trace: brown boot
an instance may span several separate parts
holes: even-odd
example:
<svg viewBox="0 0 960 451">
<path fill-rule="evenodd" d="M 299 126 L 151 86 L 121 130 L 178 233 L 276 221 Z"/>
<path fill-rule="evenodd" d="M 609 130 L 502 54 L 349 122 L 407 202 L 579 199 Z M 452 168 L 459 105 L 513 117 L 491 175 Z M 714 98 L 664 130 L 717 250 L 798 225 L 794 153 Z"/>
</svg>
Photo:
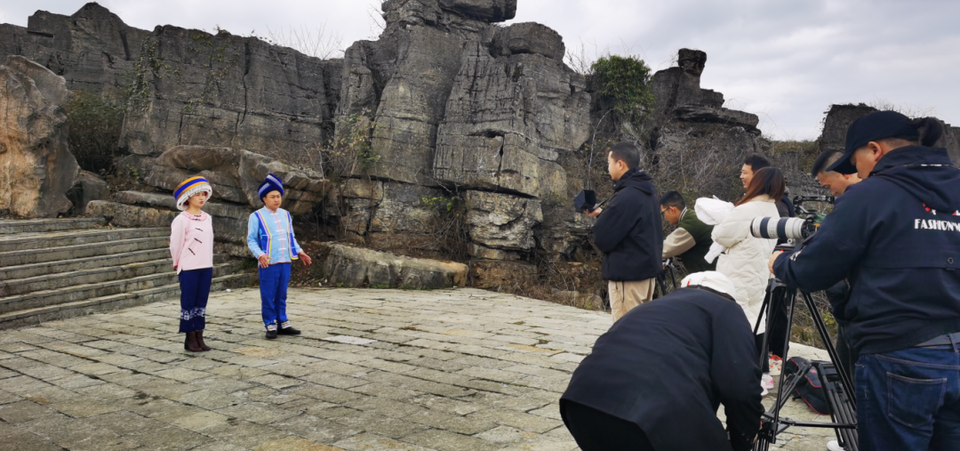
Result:
<svg viewBox="0 0 960 451">
<path fill-rule="evenodd" d="M 198 344 L 202 351 L 208 351 L 212 349 L 212 348 L 206 345 L 203 338 L 203 330 L 200 330 L 196 332 L 196 337 Z"/>
<path fill-rule="evenodd" d="M 192 352 L 198 352 L 202 351 L 197 341 L 197 332 L 190 332 L 185 335 L 187 335 L 185 345 L 185 349 Z"/>
</svg>

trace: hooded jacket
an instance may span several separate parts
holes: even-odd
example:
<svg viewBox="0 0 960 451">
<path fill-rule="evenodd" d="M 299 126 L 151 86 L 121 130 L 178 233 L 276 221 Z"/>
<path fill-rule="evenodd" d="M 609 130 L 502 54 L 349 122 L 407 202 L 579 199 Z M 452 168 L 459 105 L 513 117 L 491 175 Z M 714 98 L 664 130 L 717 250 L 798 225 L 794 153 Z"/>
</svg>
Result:
<svg viewBox="0 0 960 451">
<path fill-rule="evenodd" d="M 717 414 L 719 405 L 724 405 L 726 421 L 732 437 L 753 437 L 758 431 L 763 407 L 761 403 L 760 371 L 751 327 L 735 303 L 715 294 L 695 288 L 681 288 L 663 297 L 643 304 L 631 310 L 596 341 L 590 355 L 583 359 L 573 374 L 560 402 L 561 415 L 565 416 L 565 404 L 569 401 L 584 405 L 638 425 L 646 434 L 656 449 L 687 450 L 732 450 Z"/>
<path fill-rule="evenodd" d="M 809 292 L 825 289 L 848 276 L 851 287 L 850 297 L 831 301 L 837 320 L 849 322 L 848 337 L 854 348 L 862 354 L 884 353 L 903 349 L 944 334 L 960 331 L 960 182 L 960 170 L 952 166 L 945 149 L 909 146 L 892 150 L 881 158 L 867 179 L 851 187 L 838 199 L 833 212 L 824 220 L 818 233 L 786 258 L 779 258 L 774 267 L 775 275 L 788 284 Z"/>
<path fill-rule="evenodd" d="M 602 264 L 602 276 L 609 281 L 638 281 L 654 278 L 662 269 L 662 230 L 658 202 L 650 176 L 642 171 L 635 168 L 628 170 L 615 185 L 613 198 L 609 201 L 598 218 L 593 228 L 595 244 L 605 257 Z"/>
</svg>

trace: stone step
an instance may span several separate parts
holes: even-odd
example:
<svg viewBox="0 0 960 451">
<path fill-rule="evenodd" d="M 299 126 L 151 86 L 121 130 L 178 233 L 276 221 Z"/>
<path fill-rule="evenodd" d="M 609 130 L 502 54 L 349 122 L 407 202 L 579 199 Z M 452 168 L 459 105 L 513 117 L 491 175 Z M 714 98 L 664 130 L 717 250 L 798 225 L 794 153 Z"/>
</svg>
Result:
<svg viewBox="0 0 960 451">
<path fill-rule="evenodd" d="M 87 244 L 102 243 L 107 246 L 112 242 L 131 239 L 161 237 L 169 238 L 170 232 L 168 228 L 127 228 L 125 229 L 100 229 L 38 233 L 28 232 L 15 235 L 0 235 L 0 253 L 27 250 L 33 250 L 54 248 Z"/>
<path fill-rule="evenodd" d="M 106 225 L 106 220 L 101 217 L 96 217 L 92 218 L 43 219 L 25 220 L 0 220 L 0 235 L 43 232 L 86 229 Z"/>
<path fill-rule="evenodd" d="M 22 279 L 52 274 L 56 274 L 89 269 L 110 267 L 161 259 L 169 259 L 169 249 L 165 247 L 156 249 L 82 258 L 51 262 L 47 262 L 7 267 L 0 267 L 0 281 L 10 281 L 14 279 Z"/>
<path fill-rule="evenodd" d="M 0 252 L 0 267 L 6 267 L 67 260 L 97 256 L 110 255 L 156 249 L 168 249 L 169 243 L 169 235 L 122 240 L 111 242 L 102 242 L 41 249 Z"/>
<path fill-rule="evenodd" d="M 46 289 L 25 294 L 0 297 L 0 314 L 49 306 L 147 289 L 167 285 L 178 283 L 177 274 L 168 266 L 169 270 L 161 273 L 137 276 L 129 278 L 96 283 L 85 283 L 62 288 Z M 214 264 L 214 276 L 216 277 L 241 271 L 242 262 L 237 261 L 225 263 Z"/>
<path fill-rule="evenodd" d="M 155 260 L 108 267 L 83 269 L 66 273 L 50 274 L 21 279 L 5 280 L 0 280 L 0 296 L 6 296 L 21 295 L 37 291 L 57 289 L 82 284 L 92 284 L 156 274 L 173 272 L 170 259 L 158 259 Z"/>
<path fill-rule="evenodd" d="M 160 286 L 94 298 L 22 310 L 0 314 L 0 329 L 5 329 L 36 325 L 42 322 L 62 319 L 89 314 L 102 312 L 145 304 L 153 302 L 180 298 L 179 284 L 167 284 Z M 250 274 L 232 274 L 214 277 L 210 292 L 218 291 L 228 288 L 236 288 L 245 286 L 254 280 L 254 276 Z M 176 318 L 180 312 L 172 311 L 171 316 Z"/>
</svg>

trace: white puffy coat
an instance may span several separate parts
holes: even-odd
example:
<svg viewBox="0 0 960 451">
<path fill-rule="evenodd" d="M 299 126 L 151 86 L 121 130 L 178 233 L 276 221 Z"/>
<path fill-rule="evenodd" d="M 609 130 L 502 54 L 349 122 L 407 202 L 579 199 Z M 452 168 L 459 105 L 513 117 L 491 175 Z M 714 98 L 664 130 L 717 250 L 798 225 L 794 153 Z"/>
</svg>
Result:
<svg viewBox="0 0 960 451">
<path fill-rule="evenodd" d="M 726 250 L 718 257 L 717 270 L 732 280 L 736 291 L 736 301 L 743 309 L 751 325 L 755 324 L 759 316 L 768 280 L 771 276 L 768 267 L 768 260 L 776 245 L 776 240 L 755 238 L 750 235 L 749 230 L 751 222 L 755 217 L 780 217 L 775 201 L 766 195 L 760 195 L 745 203 L 736 207 L 726 215 L 722 222 L 714 227 L 712 234 L 713 241 L 723 246 Z M 761 323 L 758 333 L 765 332 L 765 325 Z"/>
</svg>

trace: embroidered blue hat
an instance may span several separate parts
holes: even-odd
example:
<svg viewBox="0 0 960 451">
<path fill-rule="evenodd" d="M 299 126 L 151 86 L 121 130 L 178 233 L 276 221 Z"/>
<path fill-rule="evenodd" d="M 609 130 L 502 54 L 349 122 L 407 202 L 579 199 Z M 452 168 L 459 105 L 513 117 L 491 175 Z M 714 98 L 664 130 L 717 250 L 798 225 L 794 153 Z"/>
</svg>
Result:
<svg viewBox="0 0 960 451">
<path fill-rule="evenodd" d="M 204 177 L 196 176 L 187 179 L 180 184 L 174 191 L 173 195 L 176 200 L 177 209 L 182 211 L 187 208 L 187 200 L 194 195 L 202 192 L 206 192 L 209 198 L 212 194 L 212 187 L 210 184 Z"/>
<path fill-rule="evenodd" d="M 840 159 L 827 168 L 827 171 L 833 171 L 843 174 L 852 174 L 857 172 L 856 168 L 850 160 L 857 149 L 866 145 L 870 142 L 888 138 L 898 138 L 910 141 L 915 141 L 919 139 L 919 131 L 917 126 L 912 124 L 910 119 L 905 115 L 892 111 L 876 111 L 859 118 L 850 125 L 847 132 L 844 152 Z"/>
<path fill-rule="evenodd" d="M 271 173 L 267 175 L 267 176 L 263 183 L 259 186 L 258 190 L 258 194 L 261 200 L 270 192 L 275 190 L 280 192 L 281 196 L 284 196 L 283 182 L 276 176 Z"/>
</svg>

